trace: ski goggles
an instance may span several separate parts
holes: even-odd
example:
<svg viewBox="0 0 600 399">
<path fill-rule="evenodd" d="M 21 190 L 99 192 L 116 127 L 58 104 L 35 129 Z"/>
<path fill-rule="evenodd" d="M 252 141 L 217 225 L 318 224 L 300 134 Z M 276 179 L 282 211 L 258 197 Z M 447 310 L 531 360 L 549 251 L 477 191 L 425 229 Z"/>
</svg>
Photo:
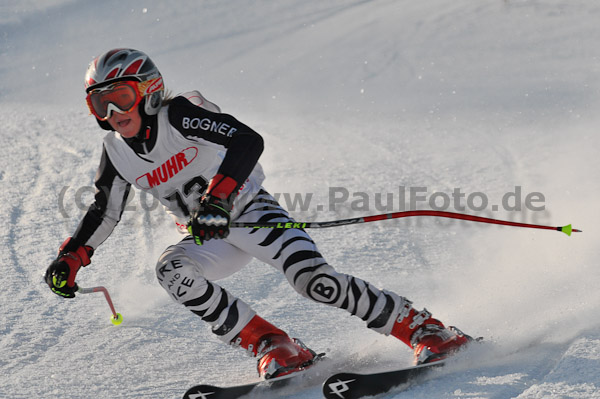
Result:
<svg viewBox="0 0 600 399">
<path fill-rule="evenodd" d="M 133 81 L 129 80 L 116 82 L 107 86 L 91 90 L 87 95 L 86 100 L 91 113 L 99 120 L 105 121 L 111 117 L 113 111 L 121 113 L 127 113 L 132 111 L 141 101 L 145 96 L 164 89 L 162 78 L 161 77 L 141 82 Z"/>
</svg>

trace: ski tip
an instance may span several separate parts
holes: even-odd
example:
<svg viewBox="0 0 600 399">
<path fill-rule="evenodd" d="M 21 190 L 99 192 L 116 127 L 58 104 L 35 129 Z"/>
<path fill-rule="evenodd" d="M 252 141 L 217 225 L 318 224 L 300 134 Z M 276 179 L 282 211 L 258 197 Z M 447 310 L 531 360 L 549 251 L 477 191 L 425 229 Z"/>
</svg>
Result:
<svg viewBox="0 0 600 399">
<path fill-rule="evenodd" d="M 582 230 L 572 228 L 572 226 L 570 223 L 569 225 L 558 227 L 558 230 L 563 232 L 564 233 L 569 236 L 574 232 L 582 232 Z"/>
</svg>

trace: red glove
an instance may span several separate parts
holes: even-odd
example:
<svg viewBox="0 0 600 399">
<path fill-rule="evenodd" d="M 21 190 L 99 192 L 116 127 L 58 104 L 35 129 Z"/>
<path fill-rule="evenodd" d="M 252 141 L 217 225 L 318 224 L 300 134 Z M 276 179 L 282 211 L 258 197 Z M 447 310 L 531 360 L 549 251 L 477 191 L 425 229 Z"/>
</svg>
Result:
<svg viewBox="0 0 600 399">
<path fill-rule="evenodd" d="M 224 201 L 228 202 L 232 202 L 236 198 L 233 194 L 238 187 L 239 184 L 233 178 L 219 174 L 218 174 L 213 177 L 209 183 L 207 190 L 203 198 L 210 196 L 216 197 Z M 232 209 L 232 204 L 229 204 L 227 208 Z"/>
<path fill-rule="evenodd" d="M 56 294 L 66 298 L 73 298 L 78 288 L 75 282 L 76 275 L 78 271 L 82 266 L 86 266 L 90 264 L 90 258 L 93 253 L 93 249 L 88 246 L 75 246 L 70 237 L 59 247 L 59 254 L 56 260 L 51 263 L 46 272 L 45 279 L 51 290 Z"/>
</svg>

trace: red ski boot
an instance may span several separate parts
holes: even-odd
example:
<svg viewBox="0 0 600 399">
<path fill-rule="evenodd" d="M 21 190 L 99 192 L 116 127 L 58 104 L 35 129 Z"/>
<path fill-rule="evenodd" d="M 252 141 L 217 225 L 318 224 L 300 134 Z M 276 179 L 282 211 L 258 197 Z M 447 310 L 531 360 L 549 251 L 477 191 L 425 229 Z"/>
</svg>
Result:
<svg viewBox="0 0 600 399">
<path fill-rule="evenodd" d="M 233 341 L 259 358 L 257 366 L 258 372 L 260 376 L 266 379 L 278 377 L 302 370 L 312 365 L 317 356 L 315 352 L 306 347 L 300 340 L 292 339 L 283 331 L 274 326 L 258 316 L 254 316 Z"/>
<path fill-rule="evenodd" d="M 464 334 L 455 327 L 451 326 L 447 328 L 433 324 L 422 326 L 414 335 L 412 339 L 414 343 L 414 354 L 415 364 L 423 364 L 441 360 L 461 349 L 473 339 L 469 336 Z"/>
<path fill-rule="evenodd" d="M 393 327 L 391 334 L 414 349 L 414 363 L 417 365 L 441 360 L 461 349 L 473 339 L 454 327 L 447 328 L 439 320 L 432 318 L 430 313 L 426 309 L 421 312 L 417 312 L 408 301 Z"/>
<path fill-rule="evenodd" d="M 316 353 L 308 348 L 298 339 L 291 339 L 287 336 L 276 335 L 269 337 L 263 341 L 264 349 L 259 352 L 260 359 L 257 366 L 259 375 L 267 379 L 278 377 L 293 373 L 304 369 L 311 366 L 314 362 L 316 357 Z"/>
</svg>

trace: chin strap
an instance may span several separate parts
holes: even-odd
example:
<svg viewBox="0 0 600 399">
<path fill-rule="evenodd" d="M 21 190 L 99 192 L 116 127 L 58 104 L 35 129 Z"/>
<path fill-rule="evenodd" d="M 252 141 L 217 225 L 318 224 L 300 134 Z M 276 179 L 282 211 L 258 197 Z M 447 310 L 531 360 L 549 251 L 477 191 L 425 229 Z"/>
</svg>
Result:
<svg viewBox="0 0 600 399">
<path fill-rule="evenodd" d="M 141 127 L 140 132 L 128 140 L 135 143 L 142 143 L 149 139 L 151 135 L 152 129 L 153 128 L 149 125 L 145 126 L 145 128 L 144 129 L 144 124 L 142 124 L 142 129 Z"/>
</svg>

